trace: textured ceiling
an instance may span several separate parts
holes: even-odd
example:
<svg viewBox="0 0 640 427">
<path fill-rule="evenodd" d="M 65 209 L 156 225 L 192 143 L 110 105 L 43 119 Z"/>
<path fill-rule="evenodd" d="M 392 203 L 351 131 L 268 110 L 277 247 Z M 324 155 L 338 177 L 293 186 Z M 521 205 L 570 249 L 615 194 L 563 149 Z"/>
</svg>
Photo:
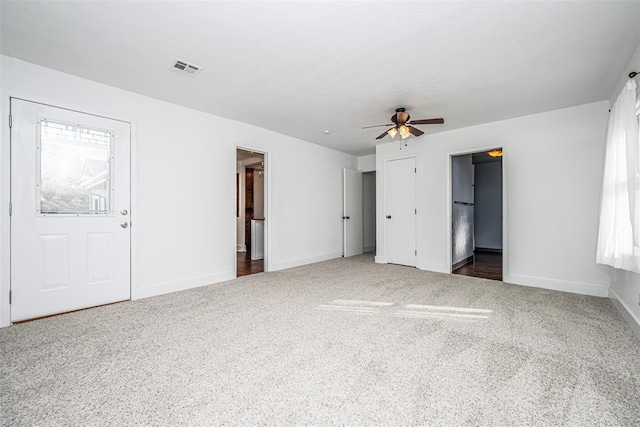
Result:
<svg viewBox="0 0 640 427">
<path fill-rule="evenodd" d="M 374 152 L 375 139 L 385 128 L 362 130 L 362 126 L 386 123 L 396 107 L 405 106 L 414 119 L 444 117 L 447 123 L 420 127 L 426 134 L 607 99 L 640 39 L 640 1 L 600 1 L 426 2 L 306 2 L 72 1 L 2 1 L 1 53 L 99 82 L 251 124 L 357 155 Z M 195 80 L 167 71 L 175 57 L 201 65 L 204 69 Z"/>
</svg>

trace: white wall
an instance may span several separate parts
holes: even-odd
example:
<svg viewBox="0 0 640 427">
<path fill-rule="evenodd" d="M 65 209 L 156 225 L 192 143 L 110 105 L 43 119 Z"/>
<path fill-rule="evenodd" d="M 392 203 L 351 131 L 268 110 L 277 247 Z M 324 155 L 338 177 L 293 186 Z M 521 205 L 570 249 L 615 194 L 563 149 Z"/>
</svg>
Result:
<svg viewBox="0 0 640 427">
<path fill-rule="evenodd" d="M 611 287 L 609 295 L 635 332 L 640 339 L 640 275 L 635 273 L 619 270 L 611 268 Z M 632 71 L 640 72 L 640 44 L 622 74 L 611 98 L 611 106 L 614 103 L 623 87 L 629 79 L 628 74 Z M 636 77 L 636 83 L 640 86 L 640 77 Z"/>
<path fill-rule="evenodd" d="M 595 103 L 425 136 L 409 140 L 408 146 L 399 151 L 397 142 L 377 146 L 378 212 L 384 212 L 384 197 L 381 184 L 384 180 L 383 161 L 397 156 L 418 153 L 418 268 L 448 273 L 447 165 L 450 155 L 503 146 L 503 169 L 507 182 L 505 202 L 506 208 L 505 282 L 603 296 L 607 294 L 609 279 L 606 269 L 595 264 L 598 211 L 608 108 L 608 101 Z M 385 262 L 382 216 L 378 215 L 377 226 L 378 239 L 377 262 Z"/>
<path fill-rule="evenodd" d="M 134 191 L 137 196 L 137 209 L 133 208 L 132 232 L 137 236 L 134 263 L 134 295 L 143 297 L 206 284 L 235 277 L 236 224 L 235 207 L 236 145 L 269 153 L 267 178 L 271 193 L 271 205 L 267 214 L 270 231 L 268 269 L 275 270 L 341 256 L 342 248 L 342 169 L 356 167 L 357 161 L 355 157 L 277 133 L 100 84 L 5 56 L 1 59 L 3 95 L 11 94 L 100 115 L 128 120 L 133 123 L 134 160 L 137 168 Z M 0 306 L 6 306 L 6 292 L 0 292 Z M 7 211 L 7 201 L 4 197 L 0 209 Z M 7 137 L 3 135 L 2 149 L 8 145 Z M 308 173 L 309 165 L 313 165 L 313 173 Z M 8 234 L 2 233 L 3 244 Z"/>
<path fill-rule="evenodd" d="M 363 173 L 363 185 L 362 189 L 363 193 L 363 229 L 364 251 L 367 252 L 374 250 L 376 245 L 376 172 Z"/>
<path fill-rule="evenodd" d="M 474 195 L 475 204 L 474 217 L 475 243 L 475 248 L 492 249 L 502 250 L 502 164 L 499 160 L 493 162 L 479 163 L 475 164 Z"/>
<path fill-rule="evenodd" d="M 474 167 L 471 154 L 453 156 L 451 159 L 451 181 L 452 243 L 452 265 L 455 265 L 473 256 L 474 244 L 474 191 L 473 187 L 474 175 Z"/>
<path fill-rule="evenodd" d="M 357 158 L 357 170 L 363 172 L 371 172 L 376 170 L 376 154 L 362 156 Z"/>
</svg>

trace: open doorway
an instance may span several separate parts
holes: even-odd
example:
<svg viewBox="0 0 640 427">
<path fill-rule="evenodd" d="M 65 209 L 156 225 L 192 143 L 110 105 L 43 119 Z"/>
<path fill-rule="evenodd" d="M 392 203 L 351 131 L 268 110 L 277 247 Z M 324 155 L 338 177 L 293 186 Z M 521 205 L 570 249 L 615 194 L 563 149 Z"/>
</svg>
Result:
<svg viewBox="0 0 640 427">
<path fill-rule="evenodd" d="M 451 273 L 502 281 L 503 261 L 503 183 L 502 153 L 500 147 L 482 152 L 451 156 L 451 231 Z"/>
<path fill-rule="evenodd" d="M 375 171 L 369 172 L 363 172 L 345 168 L 343 174 L 343 256 L 347 257 L 374 252 L 376 247 L 376 178 Z"/>
<path fill-rule="evenodd" d="M 366 172 L 362 174 L 363 182 L 363 244 L 365 253 L 371 252 L 375 252 L 376 246 L 376 171 Z"/>
<path fill-rule="evenodd" d="M 236 248 L 237 256 L 237 276 L 242 276 L 259 273 L 265 271 L 265 210 L 266 179 L 265 154 L 242 149 L 237 149 L 236 154 L 236 210 L 237 244 Z"/>
</svg>

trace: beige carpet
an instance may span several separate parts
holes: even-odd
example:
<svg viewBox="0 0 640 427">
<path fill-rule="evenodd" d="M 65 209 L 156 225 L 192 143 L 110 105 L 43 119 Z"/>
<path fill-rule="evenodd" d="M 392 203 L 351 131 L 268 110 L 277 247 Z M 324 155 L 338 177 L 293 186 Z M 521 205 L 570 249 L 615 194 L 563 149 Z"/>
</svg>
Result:
<svg viewBox="0 0 640 427">
<path fill-rule="evenodd" d="M 515 286 L 486 280 L 429 273 L 406 267 L 374 264 L 368 254 L 273 273 L 264 273 L 189 291 L 73 313 L 0 329 L 0 425 L 309 425 L 640 425 L 640 344 L 607 299 Z"/>
</svg>

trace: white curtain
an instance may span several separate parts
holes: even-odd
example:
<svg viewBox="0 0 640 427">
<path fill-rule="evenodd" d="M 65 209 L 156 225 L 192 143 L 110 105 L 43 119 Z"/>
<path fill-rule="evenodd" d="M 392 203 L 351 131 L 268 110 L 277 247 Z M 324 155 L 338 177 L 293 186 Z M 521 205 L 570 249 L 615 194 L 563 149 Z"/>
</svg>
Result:
<svg viewBox="0 0 640 427">
<path fill-rule="evenodd" d="M 630 79 L 619 96 L 610 112 L 605 152 L 605 159 L 596 262 L 622 269 L 640 273 L 640 139 L 636 109 L 636 82 Z"/>
</svg>

